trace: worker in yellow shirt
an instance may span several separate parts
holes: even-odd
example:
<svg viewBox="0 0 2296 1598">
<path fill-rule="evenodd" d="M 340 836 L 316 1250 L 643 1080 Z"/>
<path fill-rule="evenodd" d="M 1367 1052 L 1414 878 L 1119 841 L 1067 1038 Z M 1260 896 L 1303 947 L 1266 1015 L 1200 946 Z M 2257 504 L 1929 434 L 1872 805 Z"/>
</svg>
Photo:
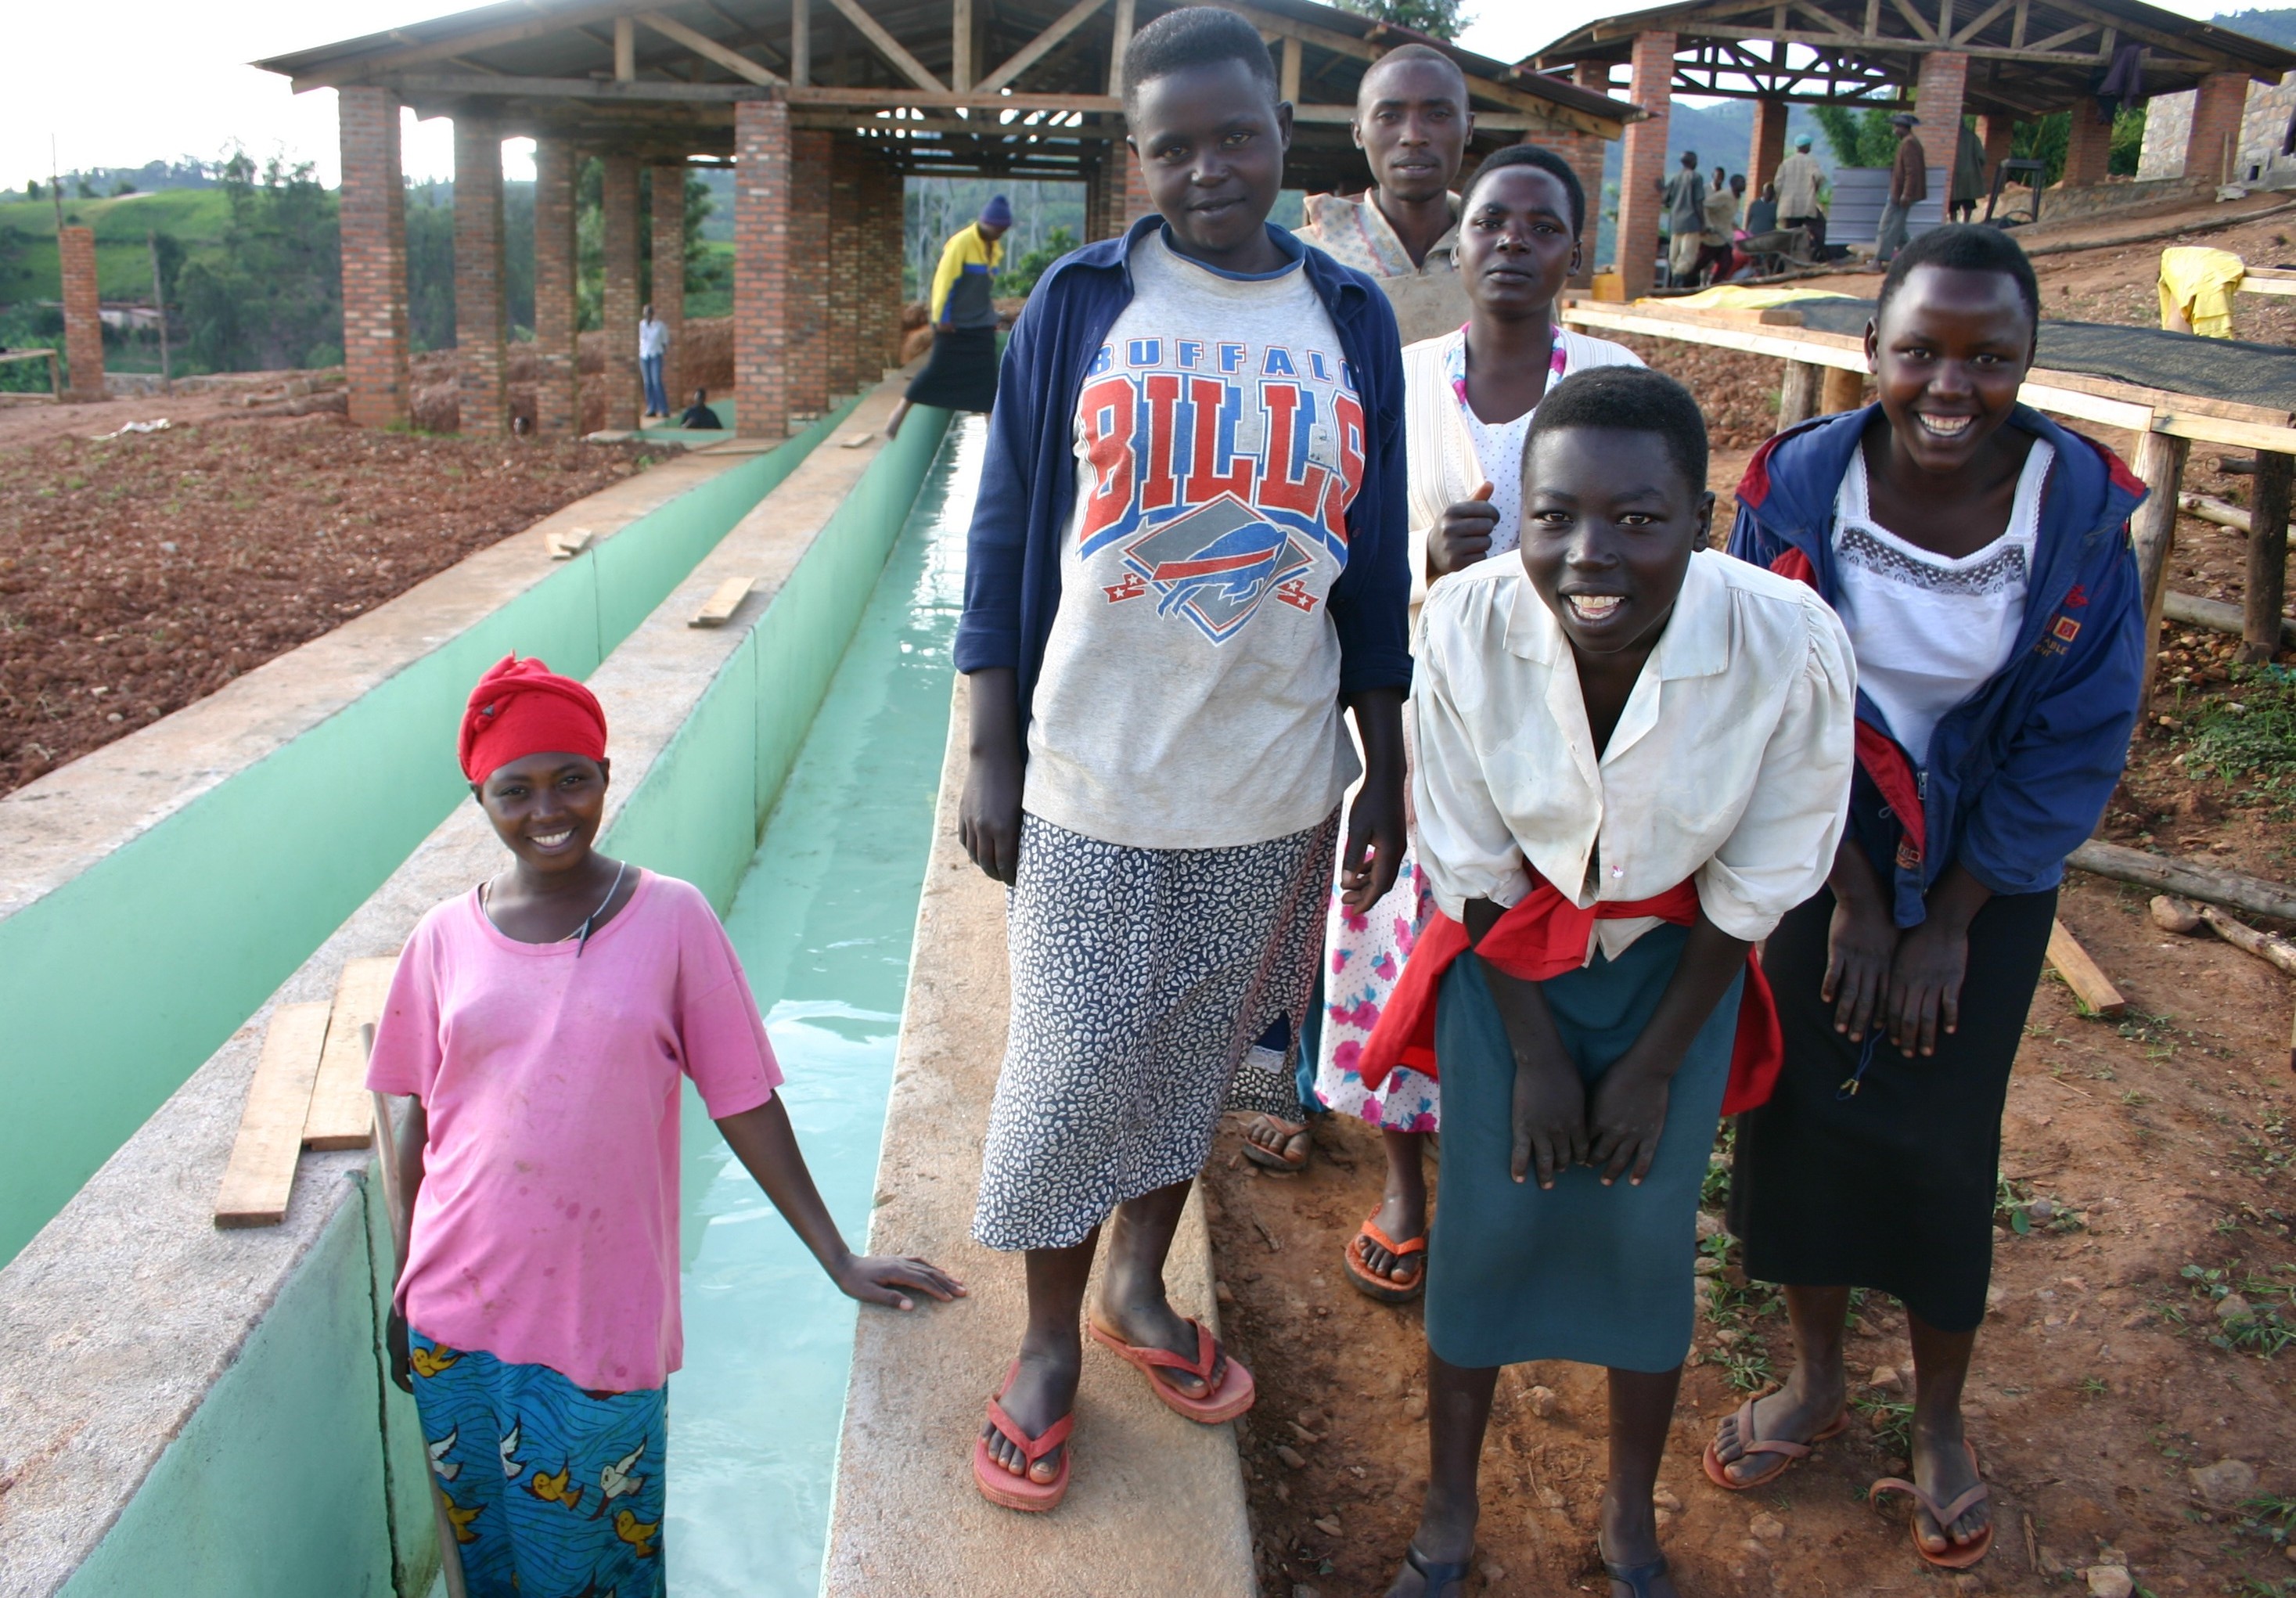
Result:
<svg viewBox="0 0 2296 1598">
<path fill-rule="evenodd" d="M 888 422 L 888 437 L 896 437 L 911 406 L 922 404 L 954 410 L 986 413 L 993 408 L 997 378 L 993 274 L 1003 259 L 1001 239 L 1011 226 L 1013 213 L 1004 194 L 991 197 L 976 221 L 957 231 L 945 244 L 931 290 L 928 306 L 934 335 L 928 363 L 911 383 Z"/>
</svg>

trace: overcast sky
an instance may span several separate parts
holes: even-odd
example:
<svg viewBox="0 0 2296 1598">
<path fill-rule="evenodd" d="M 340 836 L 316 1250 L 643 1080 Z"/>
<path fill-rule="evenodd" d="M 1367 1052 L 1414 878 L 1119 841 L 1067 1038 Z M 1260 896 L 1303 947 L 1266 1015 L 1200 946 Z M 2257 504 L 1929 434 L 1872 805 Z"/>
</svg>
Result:
<svg viewBox="0 0 2296 1598">
<path fill-rule="evenodd" d="M 330 186 L 339 176 L 334 94 L 325 90 L 294 96 L 283 78 L 245 65 L 254 59 L 393 28 L 447 10 L 419 0 L 338 0 L 318 8 L 303 0 L 238 0 L 225 5 L 193 5 L 179 0 L 116 0 L 95 15 L 70 4 L 13 6 L 7 33 L 15 61 L 0 113 L 0 187 L 15 187 L 49 172 L 51 137 L 61 169 L 131 166 L 187 155 L 213 160 L 236 143 L 261 160 L 275 153 L 312 163 Z M 1635 8 L 1633 0 L 1469 0 L 1481 18 L 1460 42 L 1498 60 L 1518 59 L 1584 20 Z M 417 124 L 410 120 L 403 157 L 409 177 L 452 176 L 451 125 L 443 119 Z M 2214 0 L 2161 0 L 2172 9 L 2197 17 L 2216 14 Z M 530 176 L 530 163 L 512 151 L 513 176 Z"/>
</svg>

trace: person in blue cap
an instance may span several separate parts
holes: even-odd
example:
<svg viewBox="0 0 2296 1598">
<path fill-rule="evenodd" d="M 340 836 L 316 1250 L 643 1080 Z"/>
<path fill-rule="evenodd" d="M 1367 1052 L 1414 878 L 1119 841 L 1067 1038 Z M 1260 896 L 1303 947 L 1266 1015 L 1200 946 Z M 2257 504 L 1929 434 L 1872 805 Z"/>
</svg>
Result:
<svg viewBox="0 0 2296 1598">
<path fill-rule="evenodd" d="M 934 337 L 929 358 L 888 422 L 888 437 L 897 437 L 911 406 L 920 404 L 985 414 L 994 407 L 999 364 L 996 346 L 997 318 L 993 295 L 993 274 L 1003 259 L 1002 239 L 1012 225 L 1013 212 L 1006 196 L 996 193 L 983 208 L 977 220 L 955 233 L 945 244 L 931 290 L 929 307 Z"/>
</svg>

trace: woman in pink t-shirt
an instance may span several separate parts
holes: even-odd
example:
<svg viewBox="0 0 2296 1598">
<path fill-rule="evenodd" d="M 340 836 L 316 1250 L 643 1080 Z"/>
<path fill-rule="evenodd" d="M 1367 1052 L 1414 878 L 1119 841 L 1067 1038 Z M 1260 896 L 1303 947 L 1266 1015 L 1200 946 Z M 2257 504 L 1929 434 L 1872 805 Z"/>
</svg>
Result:
<svg viewBox="0 0 2296 1598">
<path fill-rule="evenodd" d="M 461 761 L 479 803 L 516 860 L 510 870 L 426 914 L 404 950 L 373 1045 L 369 1086 L 415 1099 L 398 1129 L 402 1197 L 413 1218 L 389 1323 L 395 1379 L 414 1395 L 433 1472 L 473 1598 L 578 1591 L 660 1594 L 667 1376 L 681 1364 L 677 1238 L 680 1077 L 691 1077 L 727 1143 L 842 1291 L 860 1301 L 911 1309 L 913 1291 L 947 1300 L 965 1290 L 924 1260 L 852 1255 L 816 1190 L 775 1089 L 782 1077 L 737 958 L 714 913 L 696 888 L 594 853 L 609 777 L 603 714 L 589 691 L 536 661 L 505 658 L 473 690 L 461 733 Z"/>
</svg>

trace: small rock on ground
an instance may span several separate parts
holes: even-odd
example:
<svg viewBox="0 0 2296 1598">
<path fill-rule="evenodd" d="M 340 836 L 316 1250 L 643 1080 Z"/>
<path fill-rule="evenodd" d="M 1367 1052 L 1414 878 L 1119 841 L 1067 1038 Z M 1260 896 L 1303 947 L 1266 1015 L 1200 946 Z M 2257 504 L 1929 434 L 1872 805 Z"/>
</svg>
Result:
<svg viewBox="0 0 2296 1598">
<path fill-rule="evenodd" d="M 2253 1495 L 2258 1475 L 2254 1468 L 2243 1460 L 2226 1458 L 2207 1466 L 2192 1469 L 2187 1472 L 2194 1489 L 2211 1508 L 2222 1511 L 2233 1509 Z"/>
<path fill-rule="evenodd" d="M 1784 1537 L 1786 1529 L 1784 1523 L 1775 1516 L 1766 1513 L 1758 1513 L 1749 1522 L 1749 1529 L 1753 1537 L 1764 1542 L 1776 1542 Z"/>
<path fill-rule="evenodd" d="M 2092 1598 L 2130 1598 L 2134 1592 L 2134 1582 L 2128 1569 L 2118 1565 L 2098 1565 L 2090 1567 L 2086 1572 L 2086 1580 Z"/>
</svg>

